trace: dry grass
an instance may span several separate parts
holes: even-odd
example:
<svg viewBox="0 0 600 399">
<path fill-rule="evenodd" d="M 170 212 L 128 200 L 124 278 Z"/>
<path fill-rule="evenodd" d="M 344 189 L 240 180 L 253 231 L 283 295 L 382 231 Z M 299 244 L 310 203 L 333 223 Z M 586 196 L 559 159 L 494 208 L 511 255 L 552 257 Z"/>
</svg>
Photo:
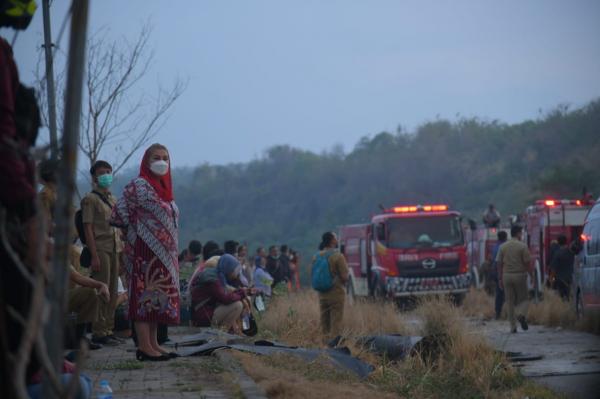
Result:
<svg viewBox="0 0 600 399">
<path fill-rule="evenodd" d="M 298 293 L 275 298 L 269 305 L 268 310 L 260 320 L 260 330 L 263 335 L 281 340 L 293 345 L 306 346 L 322 346 L 324 340 L 321 335 L 318 296 L 314 291 L 303 291 Z M 391 334 L 395 333 L 406 334 L 409 330 L 399 317 L 393 304 L 385 302 L 378 302 L 356 301 L 352 307 L 346 303 L 343 322 L 343 336 L 357 336 L 373 334 Z"/>
<path fill-rule="evenodd" d="M 379 302 L 358 302 L 345 312 L 344 323 L 345 334 L 349 336 L 389 333 L 409 333 L 427 336 L 436 336 L 438 345 L 432 350 L 426 351 L 399 362 L 389 362 L 384 358 L 362 352 L 351 345 L 352 352 L 375 366 L 375 370 L 367 380 L 361 381 L 354 376 L 328 369 L 326 365 L 318 362 L 307 363 L 300 360 L 287 357 L 270 358 L 242 355 L 241 360 L 247 372 L 265 388 L 269 397 L 316 397 L 337 398 L 386 396 L 420 398 L 442 398 L 488 397 L 492 398 L 557 397 L 552 392 L 527 381 L 513 368 L 503 356 L 492 349 L 482 336 L 473 333 L 466 326 L 462 309 L 457 308 L 445 298 L 433 298 L 422 299 L 417 307 L 408 317 L 421 319 L 419 331 L 411 331 L 392 304 Z M 307 346 L 322 346 L 322 339 L 319 328 L 319 313 L 317 296 L 311 292 L 303 292 L 293 295 L 280 297 L 274 300 L 260 322 L 262 330 L 267 329 L 269 337 L 293 344 Z M 485 308 L 491 304 L 484 295 L 474 293 L 466 302 L 468 313 L 475 315 L 487 315 Z"/>
<path fill-rule="evenodd" d="M 345 399 L 353 397 L 367 398 L 374 397 L 385 399 L 395 397 L 394 395 L 380 391 L 377 387 L 360 382 L 355 376 L 343 373 L 320 361 L 316 361 L 308 363 L 292 356 L 278 355 L 267 357 L 262 357 L 245 353 L 233 352 L 232 354 L 241 362 L 245 370 L 265 391 L 269 398 L 288 398 L 295 399 L 312 398 Z"/>
<path fill-rule="evenodd" d="M 576 323 L 577 319 L 573 304 L 563 301 L 554 290 L 546 289 L 543 295 L 543 299 L 537 303 L 530 302 L 528 314 L 528 320 L 530 323 L 544 325 L 550 327 L 574 328 Z"/>
<path fill-rule="evenodd" d="M 440 348 L 437 352 L 438 356 L 417 356 L 392 366 L 388 372 L 396 375 L 388 388 L 400 395 L 420 398 L 439 397 L 448 398 L 510 396 L 511 392 L 523 384 L 523 379 L 517 371 L 511 367 L 504 357 L 492 349 L 482 336 L 470 332 L 462 317 L 462 312 L 446 299 L 433 297 L 424 299 L 414 312 L 422 321 L 420 334 L 424 336 L 432 335 L 439 337 Z M 386 381 L 385 376 L 380 376 L 381 380 Z"/>
<path fill-rule="evenodd" d="M 573 302 L 564 302 L 554 290 L 546 289 L 543 294 L 544 299 L 537 303 L 530 302 L 528 317 L 529 323 L 553 327 L 559 327 L 587 332 L 595 334 L 600 334 L 600 312 L 587 312 L 582 319 L 578 320 L 575 312 L 575 308 Z M 482 290 L 471 290 L 467 295 L 461 308 L 460 309 L 465 316 L 486 320 L 492 319 L 495 316 L 494 311 L 494 298 Z M 503 317 L 506 313 L 506 305 L 503 310 Z"/>
<path fill-rule="evenodd" d="M 461 308 L 464 315 L 481 319 L 488 320 L 495 317 L 494 302 L 494 297 L 490 296 L 483 290 L 479 290 L 471 289 L 467 294 Z"/>
</svg>

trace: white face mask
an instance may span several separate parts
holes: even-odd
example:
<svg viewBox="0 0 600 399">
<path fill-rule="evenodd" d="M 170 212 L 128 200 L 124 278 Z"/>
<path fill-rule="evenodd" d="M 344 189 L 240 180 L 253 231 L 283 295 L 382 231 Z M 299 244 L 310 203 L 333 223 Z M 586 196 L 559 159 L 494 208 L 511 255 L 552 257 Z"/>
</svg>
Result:
<svg viewBox="0 0 600 399">
<path fill-rule="evenodd" d="M 155 161 L 150 164 L 150 170 L 157 175 L 162 176 L 166 175 L 169 169 L 169 165 L 166 161 L 162 160 L 157 160 L 159 161 Z"/>
</svg>

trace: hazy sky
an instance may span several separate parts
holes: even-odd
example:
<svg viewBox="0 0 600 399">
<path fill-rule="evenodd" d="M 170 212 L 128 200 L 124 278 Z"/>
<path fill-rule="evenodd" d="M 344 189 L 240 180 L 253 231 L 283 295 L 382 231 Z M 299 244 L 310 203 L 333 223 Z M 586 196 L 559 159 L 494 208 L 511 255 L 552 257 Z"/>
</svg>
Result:
<svg viewBox="0 0 600 399">
<path fill-rule="evenodd" d="M 168 145 L 175 166 L 246 161 L 260 156 L 266 148 L 280 143 L 319 152 L 341 143 L 348 152 L 361 137 L 385 130 L 394 132 L 399 124 L 411 130 L 423 122 L 438 116 L 454 119 L 457 114 L 511 122 L 537 117 L 540 109 L 546 111 L 564 102 L 577 107 L 600 95 L 600 1 L 509 0 L 497 1 L 349 1 L 306 0 L 294 1 L 206 1 L 92 0 L 90 32 L 107 26 L 110 38 L 133 40 L 146 20 L 154 26 L 151 42 L 156 60 L 142 88 L 152 94 L 159 82 L 166 85 L 179 76 L 190 80 L 186 91 L 173 108 L 168 121 L 155 140 Z M 20 33 L 14 50 L 23 80 L 30 83 L 42 37 L 42 13 L 40 8 L 27 32 Z M 52 1 L 53 35 L 57 34 L 70 0 Z M 60 46 L 67 51 L 68 30 Z M 0 34 L 13 38 L 4 29 Z"/>
</svg>

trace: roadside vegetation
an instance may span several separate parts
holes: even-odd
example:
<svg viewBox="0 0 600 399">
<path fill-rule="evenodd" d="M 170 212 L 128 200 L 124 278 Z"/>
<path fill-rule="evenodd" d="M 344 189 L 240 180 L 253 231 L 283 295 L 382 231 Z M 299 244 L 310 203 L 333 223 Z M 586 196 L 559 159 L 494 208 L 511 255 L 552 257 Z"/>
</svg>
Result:
<svg viewBox="0 0 600 399">
<path fill-rule="evenodd" d="M 180 242 L 187 242 L 192 239 L 224 241 L 235 237 L 240 241 L 250 243 L 253 251 L 258 245 L 287 244 L 301 252 L 305 266 L 316 250 L 318 239 L 323 232 L 340 225 L 366 222 L 379 204 L 445 202 L 468 218 L 480 219 L 481 213 L 491 200 L 503 215 L 522 213 L 534 200 L 547 197 L 578 198 L 584 185 L 593 194 L 600 193 L 598 122 L 600 118 L 600 98 L 578 109 L 561 106 L 534 120 L 511 124 L 474 117 L 462 117 L 454 121 L 434 118 L 409 131 L 403 128 L 388 132 L 375 132 L 359 140 L 353 148 L 338 147 L 322 153 L 299 149 L 284 145 L 272 147 L 251 162 L 225 165 L 204 165 L 174 169 L 174 190 L 181 213 Z M 129 181 L 124 173 L 115 184 L 115 192 L 120 192 L 119 185 Z M 303 268 L 303 282 L 307 282 L 307 272 Z"/>
<path fill-rule="evenodd" d="M 587 332 L 600 335 L 600 312 L 588 312 L 578 319 L 573 301 L 564 302 L 554 290 L 549 289 L 545 289 L 543 293 L 543 299 L 536 303 L 532 301 L 529 306 L 528 319 L 530 323 L 551 327 L 556 327 Z M 477 318 L 485 320 L 490 320 L 494 318 L 494 297 L 489 295 L 484 290 L 472 290 L 466 297 L 461 310 L 466 316 Z M 502 318 L 506 317 L 505 311 L 503 311 Z"/>
<path fill-rule="evenodd" d="M 350 349 L 353 355 L 375 366 L 374 372 L 364 381 L 352 374 L 341 372 L 318 360 L 310 363 L 288 356 L 262 357 L 246 354 L 235 354 L 246 370 L 266 391 L 269 397 L 276 398 L 325 397 L 330 398 L 367 397 L 456 398 L 521 398 L 525 397 L 548 398 L 560 397 L 548 389 L 538 386 L 522 377 L 517 369 L 513 368 L 503 354 L 496 351 L 480 336 L 467 327 L 462 310 L 443 298 L 432 298 L 420 302 L 412 312 L 402 314 L 391 304 L 378 302 L 358 301 L 344 314 L 344 345 Z M 263 338 L 274 339 L 290 344 L 312 347 L 325 347 L 319 328 L 319 311 L 316 293 L 305 292 L 275 298 L 271 304 L 269 310 L 259 321 L 259 330 Z M 372 334 L 394 334 L 432 336 L 435 344 L 400 361 L 393 361 L 365 351 L 354 343 L 353 338 Z"/>
</svg>

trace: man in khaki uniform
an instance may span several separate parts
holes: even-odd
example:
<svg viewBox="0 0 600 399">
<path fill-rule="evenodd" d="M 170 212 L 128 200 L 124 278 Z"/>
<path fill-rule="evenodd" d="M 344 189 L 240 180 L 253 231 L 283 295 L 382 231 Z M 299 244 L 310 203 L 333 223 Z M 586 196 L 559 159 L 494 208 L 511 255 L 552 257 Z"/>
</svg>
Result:
<svg viewBox="0 0 600 399">
<path fill-rule="evenodd" d="M 531 274 L 531 259 L 528 247 L 521 241 L 522 235 L 522 228 L 514 225 L 511 229 L 511 240 L 501 245 L 497 255 L 497 262 L 499 282 L 500 287 L 504 290 L 508 316 L 512 333 L 517 333 L 516 322 L 518 320 L 523 330 L 528 330 L 528 325 L 526 320 L 528 307 L 528 298 L 527 277 L 528 273 Z"/>
<path fill-rule="evenodd" d="M 328 232 L 322 235 L 322 241 L 320 245 L 320 255 L 325 255 L 329 252 L 328 262 L 330 271 L 333 278 L 333 286 L 328 292 L 319 292 L 320 315 L 322 331 L 326 339 L 340 335 L 344 311 L 344 305 L 346 293 L 345 289 L 349 276 L 349 270 L 344 255 L 337 251 L 338 241 L 336 234 L 332 232 Z"/>
<path fill-rule="evenodd" d="M 92 342 L 107 345 L 115 345 L 122 342 L 114 336 L 113 332 L 117 295 L 120 251 L 122 251 L 122 244 L 117 228 L 110 226 L 109 222 L 113 207 L 116 202 L 109 189 L 112 182 L 112 166 L 104 161 L 96 161 L 90 170 L 94 186 L 94 190 L 86 195 L 81 202 L 82 218 L 86 242 L 91 254 L 91 277 L 108 285 L 110 296 L 110 302 L 100 304 L 98 320 L 92 324 Z"/>
</svg>

